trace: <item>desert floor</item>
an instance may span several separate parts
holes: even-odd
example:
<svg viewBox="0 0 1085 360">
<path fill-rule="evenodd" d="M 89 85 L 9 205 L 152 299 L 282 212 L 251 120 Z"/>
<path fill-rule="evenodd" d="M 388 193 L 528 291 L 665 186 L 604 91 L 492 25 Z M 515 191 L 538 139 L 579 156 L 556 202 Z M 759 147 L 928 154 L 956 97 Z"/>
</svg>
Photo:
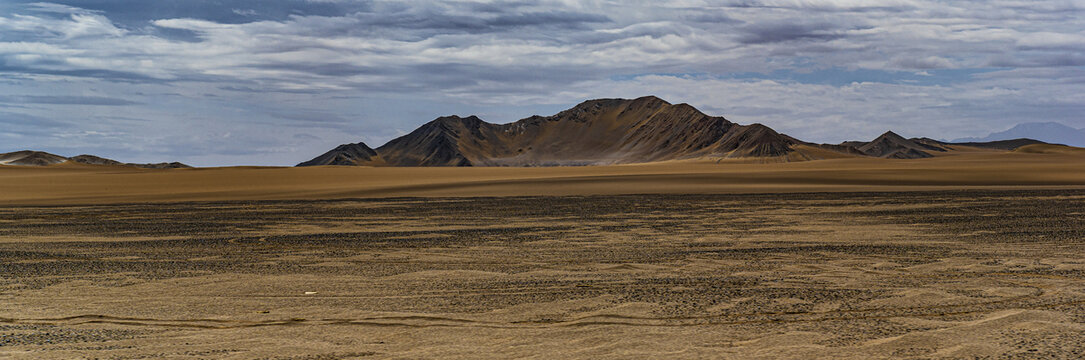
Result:
<svg viewBox="0 0 1085 360">
<path fill-rule="evenodd" d="M 44 167 L 0 166 L 0 205 L 71 205 L 165 202 L 245 200 L 302 200 L 358 198 L 418 197 L 539 196 L 654 194 L 706 194 L 944 190 L 973 189 L 1052 189 L 1085 188 L 1085 150 L 1074 148 L 1038 149 L 1044 153 L 1009 152 L 974 149 L 942 153 L 932 159 L 894 160 L 871 158 L 848 158 L 798 162 L 768 163 L 763 160 L 684 161 L 631 165 L 533 168 L 401 168 L 333 167 L 285 168 L 235 167 L 164 170 L 150 170 L 125 167 L 64 164 Z"/>
<path fill-rule="evenodd" d="M 219 358 L 322 359 L 345 358 L 862 358 L 901 357 L 1082 358 L 1085 349 L 1085 190 L 995 190 L 965 189 L 940 191 L 680 195 L 658 194 L 636 195 L 404 198 L 299 201 L 279 200 L 0 207 L 0 358 Z"/>
</svg>

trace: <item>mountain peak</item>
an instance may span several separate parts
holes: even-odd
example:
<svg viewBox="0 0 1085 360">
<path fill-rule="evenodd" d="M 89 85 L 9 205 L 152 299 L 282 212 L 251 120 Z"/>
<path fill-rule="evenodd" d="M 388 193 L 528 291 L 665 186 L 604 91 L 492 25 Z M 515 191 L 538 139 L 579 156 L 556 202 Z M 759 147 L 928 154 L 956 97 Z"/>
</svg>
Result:
<svg viewBox="0 0 1085 360">
<path fill-rule="evenodd" d="M 922 158 L 933 157 L 925 150 L 933 150 L 931 147 L 922 145 L 916 142 L 905 138 L 891 131 L 888 131 L 870 142 L 857 147 L 859 151 L 869 156 L 900 159 Z"/>
<path fill-rule="evenodd" d="M 355 149 L 360 149 L 363 151 L 373 151 L 370 147 L 363 142 L 357 142 L 359 143 L 354 143 L 342 144 L 333 149 L 339 151 Z"/>
<path fill-rule="evenodd" d="M 434 126 L 442 128 L 454 127 L 462 125 L 473 126 L 477 126 L 485 121 L 474 115 L 463 117 L 456 115 L 449 115 L 436 118 L 419 128 L 435 127 Z"/>
<path fill-rule="evenodd" d="M 632 102 L 649 103 L 659 103 L 663 105 L 671 105 L 670 103 L 660 98 L 653 95 L 649 95 L 647 96 L 643 96 L 632 100 Z"/>
<path fill-rule="evenodd" d="M 878 139 L 892 139 L 897 140 L 897 139 L 901 140 L 905 140 L 905 138 L 904 137 L 899 135 L 892 131 L 887 131 L 878 137 Z"/>
</svg>

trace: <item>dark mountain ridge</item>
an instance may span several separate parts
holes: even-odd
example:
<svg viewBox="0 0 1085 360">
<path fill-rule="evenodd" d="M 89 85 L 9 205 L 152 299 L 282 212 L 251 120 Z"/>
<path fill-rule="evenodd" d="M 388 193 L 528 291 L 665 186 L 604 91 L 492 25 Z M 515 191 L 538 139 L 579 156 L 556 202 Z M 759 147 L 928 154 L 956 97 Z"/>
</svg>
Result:
<svg viewBox="0 0 1085 360">
<path fill-rule="evenodd" d="M 870 142 L 852 141 L 842 143 L 841 146 L 849 146 L 868 156 L 885 158 L 904 159 L 929 158 L 934 156 L 931 152 L 948 152 L 952 146 L 961 146 L 1002 150 L 1013 150 L 1023 146 L 1035 144 L 1047 144 L 1041 141 L 1029 139 L 1019 139 L 985 142 L 948 142 L 925 138 L 914 138 L 906 139 L 896 133 L 889 131 Z"/>
<path fill-rule="evenodd" d="M 1056 144 L 1061 144 L 1080 147 L 1085 145 L 1085 128 L 1079 129 L 1055 122 L 1034 122 L 1017 124 L 1008 130 L 992 133 L 984 137 L 972 137 L 953 140 L 954 143 L 978 143 L 1000 141 L 1009 141 L 1017 139 L 1036 139 L 1047 143 Z"/>
<path fill-rule="evenodd" d="M 360 165 L 376 162 L 378 158 L 377 154 L 372 148 L 361 142 L 353 144 L 347 144 L 341 145 L 313 159 L 297 165 L 298 166 L 329 165 Z"/>
<path fill-rule="evenodd" d="M 732 158 L 747 157 L 807 160 L 821 158 L 828 153 L 832 157 L 867 156 L 898 159 L 927 158 L 938 152 L 945 152 L 951 144 L 927 138 L 907 139 L 890 131 L 869 142 L 851 141 L 837 145 L 817 144 L 801 141 L 760 124 L 742 125 L 733 123 L 722 117 L 706 115 L 688 104 L 671 104 L 652 95 L 635 99 L 603 99 L 589 100 L 551 116 L 533 116 L 505 124 L 489 123 L 475 116 L 446 116 L 435 119 L 402 136 L 374 149 L 360 143 L 343 145 L 297 166 L 334 165 L 404 166 L 558 166 L 638 163 L 698 158 Z M 980 147 L 985 144 L 969 144 Z"/>
<path fill-rule="evenodd" d="M 440 117 L 375 149 L 381 160 L 363 163 L 369 165 L 418 166 L 541 166 L 618 164 L 673 160 L 708 156 L 727 157 L 761 157 L 782 156 L 793 151 L 792 146 L 805 143 L 760 124 L 744 125 L 735 124 L 722 117 L 709 116 L 686 104 L 673 105 L 654 96 L 632 99 L 605 99 L 589 100 L 551 116 L 532 116 L 509 124 L 492 124 L 474 116 L 463 117 L 455 116 Z M 332 165 L 324 155 L 298 165 Z"/>
</svg>

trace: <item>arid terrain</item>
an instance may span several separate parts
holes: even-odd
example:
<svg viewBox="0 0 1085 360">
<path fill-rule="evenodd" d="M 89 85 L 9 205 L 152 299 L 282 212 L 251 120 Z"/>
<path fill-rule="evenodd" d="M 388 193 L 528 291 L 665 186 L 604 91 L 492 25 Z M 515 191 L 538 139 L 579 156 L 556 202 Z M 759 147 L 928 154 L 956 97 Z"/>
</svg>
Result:
<svg viewBox="0 0 1085 360">
<path fill-rule="evenodd" d="M 245 358 L 468 357 L 825 357 L 971 356 L 1079 358 L 1085 354 L 1085 227 L 1085 191 L 945 191 L 937 192 L 758 195 L 672 195 L 234 202 L 74 207 L 14 207 L 2 209 L 0 239 L 0 356 L 19 358 L 151 358 L 196 356 Z"/>
<path fill-rule="evenodd" d="M 798 162 L 734 161 L 562 168 L 378 168 L 356 167 L 156 169 L 78 164 L 0 169 L 0 359 L 71 358 L 144 359 L 148 358 L 327 359 L 352 358 L 900 358 L 1082 358 L 1085 349 L 1085 169 L 1079 150 L 1059 147 L 1029 147 L 1027 152 L 975 151 L 911 160 L 860 158 Z"/>
<path fill-rule="evenodd" d="M 945 190 L 964 189 L 1052 189 L 1085 188 L 1085 149 L 1051 145 L 1032 145 L 1009 151 L 963 147 L 924 159 L 885 159 L 869 157 L 828 158 L 812 162 L 786 158 L 703 159 L 606 166 L 538 167 L 475 167 L 469 168 L 423 167 L 314 166 L 301 168 L 239 167 L 176 169 L 145 169 L 126 166 L 90 165 L 70 162 L 47 166 L 0 166 L 0 205 L 74 205 L 188 201 L 341 199 L 345 198 L 611 195 L 634 194 L 702 194 Z"/>
</svg>

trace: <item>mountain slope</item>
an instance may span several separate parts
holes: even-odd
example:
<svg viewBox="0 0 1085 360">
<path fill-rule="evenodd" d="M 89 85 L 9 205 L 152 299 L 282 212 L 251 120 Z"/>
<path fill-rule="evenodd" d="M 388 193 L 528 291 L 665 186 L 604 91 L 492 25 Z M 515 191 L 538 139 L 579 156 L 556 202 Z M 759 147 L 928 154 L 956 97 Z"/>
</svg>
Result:
<svg viewBox="0 0 1085 360">
<path fill-rule="evenodd" d="M 1019 124 L 1010 129 L 1003 131 L 990 134 L 985 137 L 978 137 L 964 138 L 953 140 L 952 143 L 981 142 L 987 142 L 1009 140 L 1026 138 L 1039 140 L 1048 143 L 1054 143 L 1080 147 L 1085 147 L 1085 129 L 1077 129 L 1055 122 L 1037 122 L 1035 123 L 1025 123 Z"/>
<path fill-rule="evenodd" d="M 68 158 L 68 161 L 85 164 L 94 165 L 102 165 L 125 166 L 152 169 L 166 169 L 187 168 L 191 168 L 191 166 L 178 162 L 146 163 L 124 163 L 114 160 L 91 155 L 84 154 Z"/>
<path fill-rule="evenodd" d="M 14 152 L 0 154 L 0 165 L 44 166 L 61 163 L 67 161 L 67 158 L 57 155 L 45 152 L 25 150 Z"/>
<path fill-rule="evenodd" d="M 365 165 L 372 164 L 379 161 L 379 157 L 375 151 L 364 143 L 361 142 L 353 144 L 343 144 L 311 160 L 299 164 L 296 166 L 340 165 Z"/>
<path fill-rule="evenodd" d="M 98 165 L 123 165 L 125 164 L 115 160 L 100 157 L 92 155 L 83 154 L 68 158 L 68 160 L 73 162 L 85 164 Z"/>
<path fill-rule="evenodd" d="M 474 116 L 464 117 L 452 116 L 438 118 L 405 135 L 377 148 L 376 152 L 390 165 L 399 166 L 547 166 L 634 163 L 681 159 L 708 156 L 733 157 L 753 156 L 764 157 L 784 155 L 792 151 L 791 146 L 801 142 L 759 124 L 745 126 L 732 123 L 721 117 L 709 116 L 686 104 L 673 105 L 655 97 L 649 96 L 636 99 L 607 99 L 589 100 L 552 116 L 534 116 L 507 124 L 490 124 Z"/>
<path fill-rule="evenodd" d="M 903 159 L 928 158 L 933 156 L 927 151 L 946 151 L 946 150 L 924 139 L 906 139 L 895 133 L 890 131 L 883 134 L 874 140 L 864 144 L 853 142 L 845 143 L 855 147 L 861 152 L 869 156 L 886 158 Z"/>
</svg>

